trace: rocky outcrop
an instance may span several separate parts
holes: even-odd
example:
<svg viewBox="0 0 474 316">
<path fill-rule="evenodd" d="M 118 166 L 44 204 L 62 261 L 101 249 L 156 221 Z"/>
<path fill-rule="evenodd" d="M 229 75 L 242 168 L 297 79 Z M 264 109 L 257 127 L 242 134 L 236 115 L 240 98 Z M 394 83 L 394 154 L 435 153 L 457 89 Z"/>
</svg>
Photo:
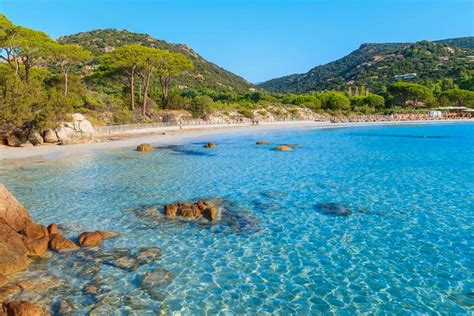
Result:
<svg viewBox="0 0 474 316">
<path fill-rule="evenodd" d="M 47 228 L 49 234 L 52 235 L 58 234 L 60 233 L 57 224 L 53 223 L 51 223 Z"/>
<path fill-rule="evenodd" d="M 180 202 L 173 204 L 168 204 L 164 206 L 164 212 L 167 217 L 172 218 L 180 217 L 196 219 L 204 218 L 210 221 L 215 221 L 218 216 L 218 211 L 216 207 L 211 203 L 207 201 L 201 200 L 194 203 L 186 202 Z"/>
<path fill-rule="evenodd" d="M 26 253 L 20 250 L 16 249 L 12 246 L 4 242 L 0 242 L 0 273 L 6 275 L 22 271 L 28 268 L 29 262 Z"/>
<path fill-rule="evenodd" d="M 214 143 L 208 142 L 210 143 L 205 144 L 204 147 L 210 149 L 218 148 L 216 147 L 218 146 Z"/>
<path fill-rule="evenodd" d="M 40 133 L 36 130 L 32 129 L 29 134 L 28 139 L 28 140 L 32 145 L 36 146 L 40 145 L 44 143 L 44 140 Z"/>
<path fill-rule="evenodd" d="M 137 149 L 135 149 L 139 152 L 149 152 L 155 149 L 154 148 L 152 145 L 148 144 L 144 143 L 146 144 L 139 144 L 141 145 L 137 146 Z"/>
<path fill-rule="evenodd" d="M 72 122 L 65 122 L 60 124 L 60 127 L 55 130 L 59 142 L 63 145 L 86 142 L 92 140 L 97 133 L 90 122 L 83 115 L 79 113 L 72 114 Z"/>
<path fill-rule="evenodd" d="M 4 186 L 0 184 L 0 220 L 2 221 L 15 231 L 20 231 L 25 229 L 28 223 L 31 223 L 31 219 L 29 214 L 25 208 Z"/>
<path fill-rule="evenodd" d="M 44 257 L 48 255 L 48 245 L 53 250 L 57 251 L 74 249 L 78 247 L 73 242 L 61 235 L 56 224 L 49 225 L 48 228 L 40 224 L 33 222 L 29 214 L 22 204 L 2 185 L 0 185 L 0 274 L 9 274 L 18 272 L 27 269 L 29 264 L 28 257 Z"/>
<path fill-rule="evenodd" d="M 41 145 L 44 143 L 59 143 L 63 145 L 77 143 L 84 143 L 92 140 L 97 133 L 90 122 L 80 113 L 71 114 L 71 122 L 66 122 L 60 123 L 58 128 L 54 129 L 47 129 L 43 131 L 39 131 L 35 129 L 29 124 L 16 129 L 9 132 L 0 134 L 0 143 L 13 147 L 28 147 Z"/>
<path fill-rule="evenodd" d="M 193 120 L 192 114 L 190 112 L 181 110 L 163 110 L 158 113 L 159 117 L 159 120 L 163 122 L 167 122 L 171 123 L 178 124 L 181 122 L 184 122 Z"/>
<path fill-rule="evenodd" d="M 45 316 L 49 314 L 40 307 L 25 301 L 12 301 L 2 304 L 2 309 L 0 309 L 0 315 L 11 316 Z"/>
<path fill-rule="evenodd" d="M 8 283 L 8 279 L 5 275 L 1 274 L 0 275 L 0 287 L 1 287 Z"/>
<path fill-rule="evenodd" d="M 47 129 L 44 133 L 44 142 L 49 143 L 55 143 L 59 142 L 59 141 L 58 137 L 56 133 L 53 129 Z"/>
<path fill-rule="evenodd" d="M 271 143 L 267 141 L 261 140 L 262 141 L 258 141 L 257 140 L 256 145 L 266 145 L 271 144 Z"/>
</svg>

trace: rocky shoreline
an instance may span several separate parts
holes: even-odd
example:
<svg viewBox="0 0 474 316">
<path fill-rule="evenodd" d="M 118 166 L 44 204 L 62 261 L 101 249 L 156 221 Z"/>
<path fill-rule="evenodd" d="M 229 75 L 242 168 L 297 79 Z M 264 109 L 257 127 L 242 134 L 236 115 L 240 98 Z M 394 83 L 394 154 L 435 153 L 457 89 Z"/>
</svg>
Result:
<svg viewBox="0 0 474 316">
<path fill-rule="evenodd" d="M 28 270 L 31 262 L 50 259 L 53 255 L 48 250 L 58 253 L 69 251 L 76 251 L 83 247 L 94 247 L 103 243 L 103 239 L 117 237 L 116 233 L 106 231 L 84 232 L 78 236 L 78 244 L 64 236 L 56 224 L 52 223 L 47 227 L 34 222 L 26 209 L 4 186 L 0 184 L 0 315 L 43 315 L 47 314 L 45 309 L 25 301 L 9 300 L 22 292 L 50 286 L 44 284 L 43 280 L 21 280 L 15 283 L 10 282 L 10 278 L 20 272 Z"/>
<path fill-rule="evenodd" d="M 69 238 L 61 231 L 62 226 L 52 223 L 47 226 L 35 223 L 26 209 L 4 186 L 0 184 L 0 316 L 38 316 L 54 314 L 70 314 L 87 312 L 91 315 L 104 315 L 112 311 L 114 306 L 112 299 L 114 290 L 107 287 L 108 277 L 101 274 L 101 267 L 108 266 L 127 273 L 134 272 L 141 266 L 153 264 L 158 260 L 163 251 L 156 247 L 140 248 L 136 250 L 125 248 L 115 248 L 108 250 L 101 246 L 105 239 L 118 237 L 117 233 L 103 230 L 82 232 L 76 237 Z M 211 223 L 220 220 L 222 208 L 207 200 L 199 200 L 195 202 L 181 202 L 163 205 L 160 219 L 205 222 Z M 66 270 L 60 272 L 66 277 L 71 274 L 84 280 L 85 284 L 82 288 L 83 295 L 94 297 L 95 304 L 85 311 L 76 308 L 73 302 L 64 299 L 57 301 L 53 297 L 67 297 L 67 293 L 75 293 L 78 289 L 68 284 L 67 280 L 50 273 L 49 264 L 53 265 L 59 261 L 66 262 Z M 159 301 L 164 299 L 163 288 L 173 280 L 173 273 L 163 268 L 156 267 L 141 275 L 139 284 L 148 296 Z M 144 308 L 139 301 L 129 295 L 120 298 L 138 310 Z M 69 237 L 71 231 L 66 231 Z"/>
</svg>

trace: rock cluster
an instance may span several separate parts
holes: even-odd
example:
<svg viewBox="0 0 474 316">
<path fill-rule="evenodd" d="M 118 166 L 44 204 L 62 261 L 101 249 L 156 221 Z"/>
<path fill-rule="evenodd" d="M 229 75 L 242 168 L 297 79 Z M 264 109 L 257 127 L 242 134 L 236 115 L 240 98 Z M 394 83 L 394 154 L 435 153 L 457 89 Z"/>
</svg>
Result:
<svg viewBox="0 0 474 316">
<path fill-rule="evenodd" d="M 47 227 L 33 222 L 29 214 L 23 205 L 2 185 L 0 185 L 0 275 L 7 275 L 27 269 L 29 265 L 28 257 L 46 257 L 48 249 L 58 252 L 78 249 L 78 246 L 71 240 L 63 236 L 55 223 L 51 224 Z M 78 240 L 80 245 L 87 247 L 101 245 L 103 238 L 108 238 L 117 237 L 116 233 L 105 231 L 97 231 L 93 232 L 85 232 L 79 235 Z"/>
<path fill-rule="evenodd" d="M 215 221 L 218 216 L 218 211 L 216 207 L 211 203 L 207 201 L 201 200 L 194 203 L 190 202 L 180 202 L 173 204 L 168 204 L 164 206 L 164 212 L 167 217 L 171 218 L 182 217 L 196 219 L 204 218 L 210 221 Z"/>
<path fill-rule="evenodd" d="M 10 274 L 27 269 L 29 265 L 28 257 L 46 257 L 49 248 L 55 251 L 71 250 L 78 248 L 75 244 L 61 234 L 56 224 L 52 224 L 47 227 L 37 223 L 33 222 L 29 214 L 22 204 L 2 185 L 0 185 L 0 274 Z"/>
<path fill-rule="evenodd" d="M 48 129 L 41 131 L 35 129 L 31 126 L 26 125 L 18 129 L 0 134 L 0 144 L 2 144 L 13 147 L 25 147 L 38 146 L 46 143 L 67 145 L 68 144 L 88 142 L 93 139 L 93 138 L 97 133 L 91 123 L 81 113 L 76 113 L 71 116 L 72 122 L 62 122 L 59 127 L 55 129 Z"/>
</svg>

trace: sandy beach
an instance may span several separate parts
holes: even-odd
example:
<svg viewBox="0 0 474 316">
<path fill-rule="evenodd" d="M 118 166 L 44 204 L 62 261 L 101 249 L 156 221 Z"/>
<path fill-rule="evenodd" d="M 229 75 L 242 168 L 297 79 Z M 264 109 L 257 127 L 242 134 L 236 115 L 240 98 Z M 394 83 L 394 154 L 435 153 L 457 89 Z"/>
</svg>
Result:
<svg viewBox="0 0 474 316">
<path fill-rule="evenodd" d="M 63 146 L 52 144 L 48 144 L 26 148 L 9 147 L 5 146 L 0 147 L 0 165 L 8 165 L 14 163 L 26 163 L 45 160 L 63 158 L 74 155 L 74 156 L 94 151 L 131 147 L 133 148 L 142 143 L 150 143 L 156 146 L 164 146 L 176 144 L 183 144 L 192 141 L 200 140 L 204 142 L 217 135 L 241 133 L 252 133 L 256 134 L 274 130 L 297 129 L 315 129 L 338 128 L 362 126 L 393 125 L 445 124 L 467 122 L 474 122 L 473 120 L 465 119 L 457 119 L 455 120 L 425 120 L 403 121 L 363 122 L 338 123 L 307 121 L 298 121 L 263 123 L 259 125 L 244 124 L 232 125 L 216 125 L 184 126 L 181 130 L 178 126 L 169 127 L 142 129 L 121 134 L 117 134 L 101 135 L 93 142 Z"/>
</svg>

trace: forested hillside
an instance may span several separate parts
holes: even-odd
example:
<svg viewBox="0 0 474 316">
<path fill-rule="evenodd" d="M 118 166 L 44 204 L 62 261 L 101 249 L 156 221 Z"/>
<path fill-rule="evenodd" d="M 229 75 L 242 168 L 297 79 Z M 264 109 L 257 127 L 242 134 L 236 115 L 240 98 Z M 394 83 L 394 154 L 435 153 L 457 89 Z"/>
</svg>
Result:
<svg viewBox="0 0 474 316">
<path fill-rule="evenodd" d="M 88 32 L 84 32 L 59 38 L 58 41 L 64 44 L 73 44 L 78 45 L 92 52 L 96 56 L 112 50 L 118 47 L 130 44 L 139 44 L 148 47 L 156 48 L 169 51 L 175 53 L 180 53 L 186 56 L 192 60 L 194 65 L 194 70 L 190 73 L 177 77 L 175 81 L 180 87 L 199 88 L 208 88 L 218 90 L 231 90 L 239 92 L 246 92 L 252 85 L 244 79 L 206 60 L 186 45 L 178 44 L 171 44 L 161 40 L 156 39 L 147 34 L 139 34 L 125 30 L 105 29 L 103 30 L 96 30 Z"/>
<path fill-rule="evenodd" d="M 350 87 L 357 87 L 364 86 L 374 92 L 380 92 L 387 86 L 401 79 L 408 79 L 415 82 L 426 84 L 449 78 L 458 81 L 466 80 L 471 76 L 474 69 L 474 37 L 457 38 L 432 42 L 426 41 L 414 43 L 364 44 L 358 49 L 344 57 L 328 64 L 316 67 L 304 74 L 297 74 L 275 79 L 263 83 L 259 86 L 271 92 L 305 92 L 321 90 L 346 90 Z"/>
</svg>

